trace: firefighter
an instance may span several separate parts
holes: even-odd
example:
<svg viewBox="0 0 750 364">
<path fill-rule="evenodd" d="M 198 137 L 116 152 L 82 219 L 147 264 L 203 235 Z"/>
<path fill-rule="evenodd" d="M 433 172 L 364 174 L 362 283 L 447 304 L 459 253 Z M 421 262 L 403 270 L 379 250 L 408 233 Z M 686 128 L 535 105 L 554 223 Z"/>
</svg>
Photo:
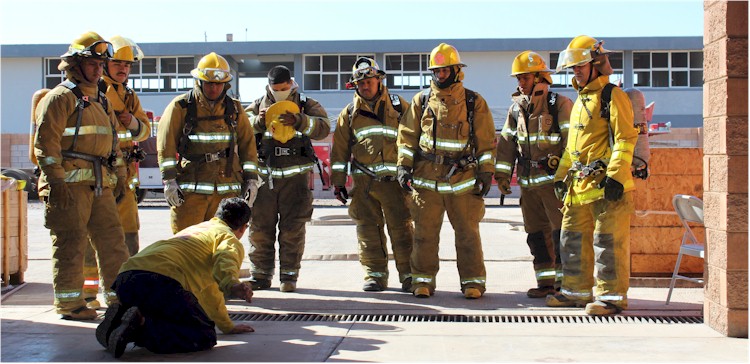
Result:
<svg viewBox="0 0 750 364">
<path fill-rule="evenodd" d="M 537 287 L 527 290 L 527 296 L 533 298 L 544 298 L 548 294 L 554 294 L 562 277 L 559 255 L 559 240 L 562 215 L 559 209 L 563 206 L 554 194 L 553 181 L 555 171 L 567 139 L 568 123 L 572 102 L 569 98 L 549 91 L 552 82 L 551 71 L 538 53 L 527 50 L 517 55 L 512 64 L 511 77 L 516 77 L 518 84 L 517 91 L 511 95 L 513 103 L 510 108 L 498 142 L 495 175 L 500 192 L 505 195 L 511 194 L 510 181 L 515 166 L 521 191 L 520 202 L 528 244 L 532 255 Z"/>
<path fill-rule="evenodd" d="M 398 155 L 397 178 L 401 187 L 412 194 L 412 217 L 415 222 L 415 236 L 411 258 L 413 294 L 417 297 L 429 297 L 434 294 L 439 263 L 438 250 L 440 229 L 446 212 L 455 232 L 455 240 L 461 291 L 467 299 L 480 298 L 485 291 L 486 275 L 479 229 L 479 223 L 485 212 L 483 197 L 490 191 L 495 160 L 494 125 L 491 113 L 484 98 L 477 93 L 463 87 L 464 74 L 461 68 L 465 67 L 455 47 L 442 43 L 431 51 L 428 68 L 433 72 L 430 88 L 415 95 L 407 112 L 405 122 L 399 125 L 397 144 L 399 149 Z"/>
<path fill-rule="evenodd" d="M 239 272 L 244 254 L 244 249 L 239 239 L 244 235 L 251 212 L 246 202 L 239 198 L 229 198 L 221 201 L 214 217 L 210 220 L 188 228 L 168 239 L 159 241 L 149 246 L 123 264 L 114 285 L 121 303 L 108 307 L 103 320 L 96 330 L 96 340 L 117 358 L 121 356 L 130 341 L 158 354 L 193 352 L 209 349 L 217 344 L 216 326 L 225 334 L 238 334 L 255 331 L 250 325 L 233 323 L 228 315 L 225 300 L 230 297 L 242 299 L 250 304 L 253 294 L 249 284 L 239 282 Z"/>
<path fill-rule="evenodd" d="M 223 198 L 243 196 L 251 207 L 258 189 L 256 144 L 247 118 L 238 100 L 230 98 L 227 94 L 232 78 L 230 67 L 225 58 L 212 52 L 202 57 L 191 73 L 196 83 L 192 90 L 175 98 L 166 108 L 158 125 L 157 138 L 158 159 L 163 181 L 165 198 L 171 207 L 171 225 L 174 233 L 211 218 Z"/>
<path fill-rule="evenodd" d="M 251 280 L 254 290 L 269 289 L 274 274 L 276 227 L 278 223 L 280 291 L 291 292 L 295 290 L 305 243 L 305 225 L 311 218 L 313 197 L 309 187 L 309 177 L 317 159 L 310 139 L 320 140 L 327 137 L 330 131 L 330 123 L 325 110 L 319 102 L 300 93 L 297 84 L 292 80 L 290 69 L 280 65 L 272 68 L 268 73 L 268 84 L 265 95 L 256 100 L 246 108 L 253 130 L 259 143 L 260 174 L 263 180 L 251 221 L 249 240 L 249 255 L 251 263 Z M 277 102 L 288 102 L 299 108 L 299 112 L 287 112 L 272 116 L 267 114 L 268 109 Z M 273 122 L 280 123 L 278 132 L 273 132 L 269 126 Z"/>
<path fill-rule="evenodd" d="M 127 86 L 128 78 L 133 64 L 143 59 L 143 54 L 138 45 L 131 40 L 120 36 L 115 36 L 110 39 L 114 49 L 114 56 L 105 64 L 103 79 L 107 86 L 106 94 L 110 107 L 112 107 L 119 122 L 117 127 L 119 146 L 123 157 L 117 159 L 117 165 L 124 165 L 127 170 L 127 185 L 120 196 L 115 196 L 121 223 L 124 231 L 125 241 L 131 256 L 136 254 L 139 249 L 139 240 L 138 233 L 139 225 L 137 201 L 135 193 L 135 189 L 139 184 L 136 163 L 146 157 L 134 142 L 139 142 L 145 140 L 150 136 L 151 128 L 149 120 L 142 108 L 139 98 L 132 89 Z M 84 273 L 84 297 L 89 308 L 97 309 L 100 305 L 96 297 L 99 286 L 99 280 L 94 251 L 89 245 L 85 250 Z"/>
<path fill-rule="evenodd" d="M 630 216 L 634 211 L 632 192 L 635 188 L 630 169 L 638 132 L 633 126 L 633 111 L 627 94 L 616 86 L 611 91 L 611 101 L 603 106 L 601 100 L 609 82 L 609 75 L 613 73 L 603 43 L 589 36 L 582 35 L 573 39 L 560 55 L 557 71 L 573 67 L 574 77 L 572 84 L 579 94 L 570 114 L 570 127 L 567 145 L 554 179 L 555 192 L 564 203 L 561 236 L 561 251 L 563 278 L 560 293 L 547 296 L 546 305 L 554 307 L 584 307 L 588 315 L 604 315 L 617 313 L 627 308 L 627 293 L 629 286 L 629 260 Z"/>
<path fill-rule="evenodd" d="M 397 145 L 396 140 L 398 127 L 403 113 L 410 105 L 398 95 L 390 95 L 382 80 L 386 75 L 372 58 L 360 57 L 354 64 L 349 84 L 356 89 L 353 100 L 339 115 L 336 129 L 334 133 L 331 157 L 332 169 L 332 181 L 335 197 L 345 205 L 349 195 L 345 185 L 348 166 L 351 159 L 351 172 L 354 181 L 348 215 L 356 222 L 360 262 L 366 272 L 363 291 L 384 291 L 388 285 L 388 250 L 384 228 L 386 223 L 402 290 L 409 292 L 411 286 L 410 259 L 413 237 L 413 224 L 407 205 L 408 197 L 396 180 Z"/>
<path fill-rule="evenodd" d="M 97 318 L 96 310 L 87 308 L 82 292 L 84 281 L 83 268 L 84 252 L 90 240 L 95 252 L 104 288 L 104 296 L 109 306 L 118 300 L 110 288 L 121 264 L 127 260 L 128 254 L 114 196 L 123 194 L 127 182 L 125 165 L 115 167 L 115 159 L 119 153 L 116 126 L 119 122 L 105 95 L 106 87 L 100 80 L 105 63 L 113 54 L 112 45 L 94 32 L 87 32 L 72 42 L 67 52 L 61 56 L 62 60 L 58 68 L 66 73 L 67 79 L 41 99 L 36 109 L 37 128 L 34 141 L 34 153 L 41 169 L 39 194 L 45 205 L 45 227 L 49 228 L 52 241 L 53 287 L 56 310 L 64 319 L 88 320 Z"/>
</svg>

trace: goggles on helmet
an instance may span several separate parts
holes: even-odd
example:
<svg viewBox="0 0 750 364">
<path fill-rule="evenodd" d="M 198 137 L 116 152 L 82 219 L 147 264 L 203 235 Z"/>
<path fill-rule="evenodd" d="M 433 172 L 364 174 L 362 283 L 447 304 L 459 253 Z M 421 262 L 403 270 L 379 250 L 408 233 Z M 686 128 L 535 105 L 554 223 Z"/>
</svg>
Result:
<svg viewBox="0 0 750 364">
<path fill-rule="evenodd" d="M 200 70 L 208 80 L 208 82 L 223 82 L 227 78 L 229 74 L 226 70 L 213 68 L 208 68 Z"/>
<path fill-rule="evenodd" d="M 379 75 L 378 70 L 373 67 L 369 66 L 371 67 L 367 67 L 359 68 L 355 70 L 353 75 L 356 80 L 359 80 L 370 77 L 378 77 Z"/>
<path fill-rule="evenodd" d="M 85 57 L 111 58 L 114 54 L 113 47 L 111 43 L 104 41 L 98 41 L 85 48 L 80 48 L 80 45 L 71 46 L 70 53 L 74 54 L 78 54 Z"/>
</svg>

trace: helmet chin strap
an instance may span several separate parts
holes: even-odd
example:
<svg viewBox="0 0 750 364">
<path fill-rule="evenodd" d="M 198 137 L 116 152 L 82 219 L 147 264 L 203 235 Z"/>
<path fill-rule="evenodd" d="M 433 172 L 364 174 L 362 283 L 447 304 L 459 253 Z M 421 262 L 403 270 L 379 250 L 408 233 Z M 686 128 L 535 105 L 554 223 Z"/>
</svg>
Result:
<svg viewBox="0 0 750 364">
<path fill-rule="evenodd" d="M 432 79 L 438 87 L 438 88 L 443 89 L 450 87 L 454 83 L 458 82 L 458 75 L 456 71 L 457 66 L 451 66 L 450 69 L 451 72 L 448 78 L 444 82 L 440 82 L 435 72 L 432 75 Z"/>
<path fill-rule="evenodd" d="M 86 82 L 93 84 L 97 84 L 98 80 L 93 81 L 89 80 L 87 76 L 82 67 L 83 62 L 79 62 L 77 66 L 79 71 L 79 72 Z"/>
<path fill-rule="evenodd" d="M 218 96 L 216 100 L 211 100 L 205 99 L 210 103 L 214 103 L 218 101 L 223 99 L 225 96 L 227 91 L 226 86 L 223 86 L 223 88 L 222 93 Z M 204 88 L 204 82 L 208 81 L 198 80 L 201 92 L 205 98 L 206 94 Z"/>
</svg>

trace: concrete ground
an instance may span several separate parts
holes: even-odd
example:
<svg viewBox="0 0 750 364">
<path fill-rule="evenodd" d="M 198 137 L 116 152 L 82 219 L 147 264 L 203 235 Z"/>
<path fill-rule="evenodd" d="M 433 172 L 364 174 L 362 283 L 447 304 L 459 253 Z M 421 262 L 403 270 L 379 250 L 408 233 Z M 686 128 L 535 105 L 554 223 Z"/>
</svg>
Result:
<svg viewBox="0 0 750 364">
<path fill-rule="evenodd" d="M 345 209 L 334 200 L 317 200 L 313 220 L 307 226 L 307 240 L 297 292 L 281 294 L 276 280 L 270 290 L 257 291 L 251 304 L 234 300 L 227 303 L 233 319 L 251 324 L 257 332 L 238 335 L 219 335 L 219 344 L 212 350 L 191 354 L 157 355 L 131 345 L 121 361 L 278 362 L 366 361 L 373 362 L 748 362 L 748 343 L 746 339 L 726 338 L 702 323 L 703 290 L 699 288 L 675 288 L 670 305 L 665 305 L 667 291 L 665 279 L 633 279 L 629 293 L 630 309 L 610 318 L 590 318 L 580 309 L 556 309 L 545 307 L 543 299 L 528 299 L 524 292 L 534 285 L 531 257 L 525 242 L 518 200 L 510 196 L 502 208 L 497 197 L 489 197 L 485 220 L 480 224 L 487 271 L 487 293 L 479 300 L 466 300 L 460 293 L 452 228 L 446 219 L 441 234 L 441 262 L 436 295 L 428 299 L 419 299 L 400 291 L 396 273 L 392 273 L 389 289 L 383 292 L 361 292 L 363 272 L 358 262 L 355 231 Z M 94 332 L 99 321 L 79 322 L 60 320 L 52 308 L 51 250 L 48 231 L 43 226 L 43 211 L 39 202 L 29 202 L 29 265 L 23 286 L 3 290 L 0 312 L 1 361 L 103 362 L 116 360 L 95 341 Z M 165 204 L 158 200 L 149 200 L 140 209 L 142 247 L 170 235 L 169 214 Z M 246 257 L 243 268 L 249 265 Z"/>
</svg>

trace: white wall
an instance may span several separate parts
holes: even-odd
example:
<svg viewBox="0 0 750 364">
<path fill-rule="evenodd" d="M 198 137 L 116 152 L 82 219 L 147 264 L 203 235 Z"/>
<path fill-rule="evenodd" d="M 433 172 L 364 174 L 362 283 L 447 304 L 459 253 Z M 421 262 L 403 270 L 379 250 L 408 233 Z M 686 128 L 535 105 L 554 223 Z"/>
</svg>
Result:
<svg viewBox="0 0 750 364">
<path fill-rule="evenodd" d="M 0 133 L 5 134 L 27 134 L 30 130 L 31 117 L 30 113 L 32 96 L 38 89 L 43 88 L 43 62 L 41 58 L 0 58 Z"/>
</svg>

